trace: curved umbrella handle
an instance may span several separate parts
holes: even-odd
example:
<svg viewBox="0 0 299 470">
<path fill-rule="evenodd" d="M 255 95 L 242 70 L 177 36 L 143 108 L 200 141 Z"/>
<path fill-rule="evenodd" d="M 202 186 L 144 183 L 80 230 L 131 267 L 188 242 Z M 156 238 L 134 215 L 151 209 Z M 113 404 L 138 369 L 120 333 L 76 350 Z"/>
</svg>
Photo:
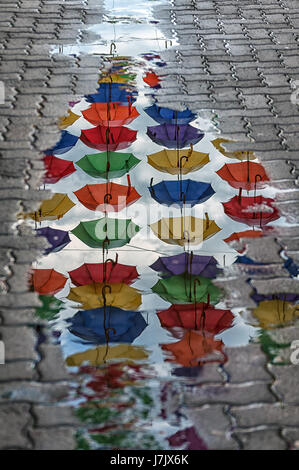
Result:
<svg viewBox="0 0 299 470">
<path fill-rule="evenodd" d="M 155 196 L 155 191 L 153 187 L 153 182 L 154 178 L 152 177 L 150 181 L 150 188 L 152 192 L 153 196 L 154 198 Z"/>
<path fill-rule="evenodd" d="M 181 171 L 182 167 L 182 162 L 185 158 L 186 162 L 189 160 L 189 156 L 181 156 L 179 160 L 179 167 Z"/>
<path fill-rule="evenodd" d="M 109 284 L 105 284 L 102 288 L 102 296 L 104 300 L 104 306 L 106 306 L 107 300 L 106 296 L 106 292 L 107 288 L 109 290 L 109 294 L 111 294 L 112 290 L 110 285 Z"/>
<path fill-rule="evenodd" d="M 192 155 L 193 151 L 193 145 L 191 142 L 190 146 L 190 150 L 188 152 L 188 157 L 190 157 Z"/>
<path fill-rule="evenodd" d="M 208 229 L 210 225 L 210 222 L 208 212 L 205 212 L 206 225 L 206 229 Z"/>
<path fill-rule="evenodd" d="M 184 191 L 181 191 L 180 194 L 180 200 L 184 203 L 182 204 L 186 204 L 186 195 Z"/>
<path fill-rule="evenodd" d="M 116 52 L 116 45 L 113 41 L 110 46 L 110 55 L 114 55 L 112 54 Z"/>
<path fill-rule="evenodd" d="M 112 198 L 112 197 L 111 193 L 106 193 L 104 197 L 104 202 L 105 204 L 109 204 Z"/>
</svg>

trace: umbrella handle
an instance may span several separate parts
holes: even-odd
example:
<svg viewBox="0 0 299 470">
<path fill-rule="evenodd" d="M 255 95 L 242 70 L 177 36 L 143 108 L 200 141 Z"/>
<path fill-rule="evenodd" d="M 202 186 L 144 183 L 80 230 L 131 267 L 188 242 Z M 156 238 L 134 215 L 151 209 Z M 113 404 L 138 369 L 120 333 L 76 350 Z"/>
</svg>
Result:
<svg viewBox="0 0 299 470">
<path fill-rule="evenodd" d="M 111 294 L 112 290 L 110 285 L 106 284 L 102 287 L 102 296 L 104 300 L 104 305 L 106 305 L 107 298 L 106 297 L 106 292 L 107 288 L 109 290 L 109 294 Z"/>
<path fill-rule="evenodd" d="M 182 204 L 186 204 L 186 196 L 185 192 L 181 191 L 180 196 L 180 200 L 184 203 Z"/>
<path fill-rule="evenodd" d="M 239 189 L 238 200 L 239 204 L 241 204 L 242 190 L 242 188 Z"/>
<path fill-rule="evenodd" d="M 116 52 L 116 45 L 113 41 L 110 46 L 110 55 L 113 55 L 114 52 Z"/>
<path fill-rule="evenodd" d="M 210 224 L 210 222 L 208 212 L 205 212 L 206 225 L 206 229 L 208 229 Z"/>
<path fill-rule="evenodd" d="M 154 178 L 152 177 L 150 181 L 150 186 L 153 196 L 154 198 L 155 196 L 155 192 L 153 186 L 153 182 Z"/>
<path fill-rule="evenodd" d="M 111 193 L 106 193 L 104 197 L 104 202 L 105 204 L 109 204 L 111 199 L 112 199 L 112 197 Z"/>
<path fill-rule="evenodd" d="M 127 174 L 128 189 L 128 195 L 131 191 L 131 181 L 130 176 L 131 175 Z"/>
<path fill-rule="evenodd" d="M 193 151 L 193 145 L 191 142 L 190 146 L 190 150 L 188 152 L 188 157 L 190 157 L 192 155 Z"/>
<path fill-rule="evenodd" d="M 186 162 L 189 160 L 189 156 L 182 156 L 181 158 L 180 156 L 179 163 L 179 167 L 181 171 L 182 168 L 182 162 L 185 158 Z"/>
</svg>

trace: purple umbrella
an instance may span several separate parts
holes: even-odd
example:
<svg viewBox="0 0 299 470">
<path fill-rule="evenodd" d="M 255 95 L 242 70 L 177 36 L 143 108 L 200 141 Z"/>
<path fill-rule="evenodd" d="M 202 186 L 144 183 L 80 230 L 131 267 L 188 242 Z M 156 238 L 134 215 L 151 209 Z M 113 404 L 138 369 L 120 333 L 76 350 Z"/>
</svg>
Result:
<svg viewBox="0 0 299 470">
<path fill-rule="evenodd" d="M 257 303 L 258 303 L 262 301 L 273 300 L 279 300 L 291 302 L 295 302 L 299 300 L 299 294 L 293 293 L 281 293 L 266 295 L 258 294 L 256 291 L 255 293 L 251 295 L 252 299 Z"/>
<path fill-rule="evenodd" d="M 167 257 L 159 257 L 157 261 L 150 266 L 154 270 L 161 273 L 165 277 L 175 275 L 179 275 L 187 272 L 194 275 L 200 275 L 204 277 L 212 278 L 216 277 L 216 276 L 219 271 L 216 266 L 217 262 L 214 257 L 210 256 L 205 256 L 193 255 L 193 252 L 189 253 L 185 252 L 178 255 L 171 256 Z"/>
<path fill-rule="evenodd" d="M 38 236 L 42 236 L 45 237 L 51 246 L 45 250 L 45 254 L 48 254 L 52 252 L 57 252 L 63 249 L 71 241 L 68 232 L 66 231 L 55 229 L 49 227 L 45 227 L 37 230 L 36 231 Z"/>
<path fill-rule="evenodd" d="M 147 135 L 156 143 L 160 145 L 165 146 L 170 149 L 183 148 L 191 144 L 196 144 L 204 137 L 204 133 L 198 129 L 188 124 L 177 125 L 175 124 L 163 124 L 158 126 L 152 126 L 147 128 Z"/>
</svg>

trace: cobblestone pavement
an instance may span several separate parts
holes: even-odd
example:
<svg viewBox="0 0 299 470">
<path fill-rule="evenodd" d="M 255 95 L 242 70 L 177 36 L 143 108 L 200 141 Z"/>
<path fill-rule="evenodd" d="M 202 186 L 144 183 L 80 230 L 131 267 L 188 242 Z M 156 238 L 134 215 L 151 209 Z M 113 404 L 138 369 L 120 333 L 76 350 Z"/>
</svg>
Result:
<svg viewBox="0 0 299 470">
<path fill-rule="evenodd" d="M 99 23 L 102 12 L 99 0 L 75 1 L 22 0 L 1 3 L 1 20 L 0 78 L 5 84 L 5 104 L 1 106 L 1 155 L 0 162 L 2 211 L 0 240 L 1 280 L 0 334 L 6 346 L 6 367 L 0 366 L 0 449 L 73 449 L 73 436 L 76 423 L 69 407 L 65 405 L 71 385 L 58 348 L 48 336 L 46 326 L 34 317 L 33 310 L 38 304 L 36 295 L 27 292 L 26 277 L 28 266 L 42 251 L 43 245 L 23 223 L 16 224 L 17 212 L 36 209 L 40 200 L 39 188 L 42 175 L 40 152 L 58 141 L 57 116 L 64 113 L 68 101 L 95 89 L 100 59 L 95 56 L 68 57 L 61 55 L 49 55 L 50 46 L 90 40 L 84 25 Z M 222 1 L 176 0 L 155 12 L 166 32 L 178 37 L 180 46 L 164 53 L 168 66 L 164 69 L 168 76 L 163 83 L 159 98 L 161 104 L 186 105 L 209 116 L 221 131 L 221 135 L 236 139 L 240 143 L 227 145 L 229 149 L 242 148 L 256 151 L 276 187 L 283 189 L 276 204 L 291 224 L 298 215 L 298 129 L 299 118 L 295 87 L 299 76 L 297 54 L 298 1 L 284 0 Z M 184 390 L 184 406 L 210 449 L 282 449 L 299 448 L 298 365 L 271 365 L 258 344 L 242 348 L 227 348 L 228 362 L 222 367 L 208 366 L 198 380 L 198 387 Z M 289 226 L 264 240 L 248 244 L 248 256 L 268 263 L 275 275 L 266 278 L 261 275 L 252 276 L 250 285 L 242 273 L 228 272 L 225 279 L 218 279 L 218 284 L 226 288 L 231 307 L 253 306 L 249 294 L 255 286 L 260 293 L 298 292 L 298 283 L 286 274 L 280 254 L 282 250 L 298 264 L 299 228 Z M 299 339 L 298 327 L 294 326 L 270 333 L 275 342 L 288 344 L 294 339 Z"/>
</svg>

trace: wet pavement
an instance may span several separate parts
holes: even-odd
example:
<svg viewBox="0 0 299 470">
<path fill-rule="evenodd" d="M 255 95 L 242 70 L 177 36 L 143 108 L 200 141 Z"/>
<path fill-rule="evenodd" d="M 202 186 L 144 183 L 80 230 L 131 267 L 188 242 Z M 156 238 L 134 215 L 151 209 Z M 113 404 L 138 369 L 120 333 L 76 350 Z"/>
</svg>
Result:
<svg viewBox="0 0 299 470">
<path fill-rule="evenodd" d="M 240 8 L 233 2 L 133 2 L 129 12 L 123 1 L 90 2 L 82 9 L 80 3 L 30 2 L 8 8 L 12 18 L 2 29 L 4 39 L 0 72 L 6 91 L 2 112 L 1 170 L 3 183 L 2 276 L 1 338 L 6 348 L 6 364 L 1 366 L 2 448 L 68 449 L 294 449 L 298 447 L 297 353 L 298 329 L 298 223 L 296 147 L 297 102 L 296 95 L 295 29 L 297 17 L 293 2 L 244 2 Z"/>
</svg>

